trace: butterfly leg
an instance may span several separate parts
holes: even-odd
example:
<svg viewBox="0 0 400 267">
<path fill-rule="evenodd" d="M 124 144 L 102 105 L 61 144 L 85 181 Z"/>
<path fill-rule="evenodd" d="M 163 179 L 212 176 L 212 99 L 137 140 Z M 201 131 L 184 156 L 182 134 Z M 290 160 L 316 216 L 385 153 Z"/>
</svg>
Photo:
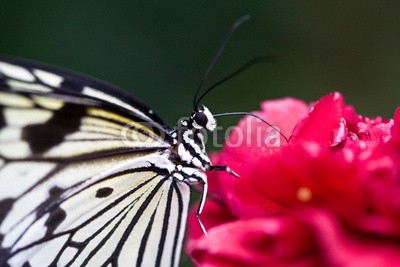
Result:
<svg viewBox="0 0 400 267">
<path fill-rule="evenodd" d="M 206 200 L 208 189 L 208 185 L 207 181 L 203 179 L 199 179 L 198 181 L 203 185 L 203 189 L 201 192 L 200 202 L 196 213 L 196 217 L 198 221 L 200 227 L 203 233 L 207 236 L 207 232 L 201 220 L 200 216 L 202 212 Z M 212 170 L 219 171 L 225 171 L 238 178 L 240 176 L 232 170 L 227 166 L 210 166 L 208 170 L 209 171 L 214 171 Z"/>
<path fill-rule="evenodd" d="M 209 171 L 225 171 L 234 176 L 238 178 L 241 177 L 238 174 L 231 169 L 230 168 L 229 166 L 210 166 Z"/>
<path fill-rule="evenodd" d="M 204 172 L 199 172 L 198 169 L 190 168 L 183 168 L 181 171 L 181 175 L 185 177 L 185 181 L 189 184 L 201 184 L 202 186 L 202 190 L 199 190 L 201 195 L 200 199 L 196 213 L 196 218 L 202 231 L 207 236 L 207 232 L 202 222 L 200 217 L 206 201 L 208 189 L 207 177 Z M 196 189 L 196 186 L 192 188 Z"/>
<path fill-rule="evenodd" d="M 206 199 L 207 196 L 208 186 L 207 182 L 203 181 L 201 181 L 201 182 L 203 186 L 203 190 L 201 191 L 201 195 L 200 200 L 196 214 L 196 217 L 198 221 L 200 227 L 203 233 L 207 236 L 207 232 L 201 220 L 200 216 L 202 212 Z"/>
</svg>

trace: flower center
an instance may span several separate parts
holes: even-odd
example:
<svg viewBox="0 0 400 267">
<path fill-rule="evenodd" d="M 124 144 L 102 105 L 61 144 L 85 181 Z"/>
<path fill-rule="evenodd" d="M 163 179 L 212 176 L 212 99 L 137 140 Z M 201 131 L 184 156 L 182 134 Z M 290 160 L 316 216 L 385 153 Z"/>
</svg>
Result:
<svg viewBox="0 0 400 267">
<path fill-rule="evenodd" d="M 299 201 L 304 202 L 309 202 L 312 196 L 312 192 L 310 188 L 306 187 L 301 187 L 297 190 L 297 194 L 296 195 Z"/>
</svg>

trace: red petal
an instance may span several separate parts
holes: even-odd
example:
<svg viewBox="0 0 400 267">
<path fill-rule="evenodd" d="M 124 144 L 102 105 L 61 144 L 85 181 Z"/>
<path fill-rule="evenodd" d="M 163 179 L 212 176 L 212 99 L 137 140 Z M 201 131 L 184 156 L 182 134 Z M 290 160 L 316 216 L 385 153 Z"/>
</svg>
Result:
<svg viewBox="0 0 400 267">
<path fill-rule="evenodd" d="M 200 266 L 261 266 L 294 266 L 299 267 L 314 266 L 318 266 L 318 260 L 314 256 L 316 248 L 311 235 L 311 231 L 301 223 L 285 218 L 265 218 L 261 219 L 243 220 L 222 225 L 214 228 L 210 230 L 209 235 L 192 244 L 189 250 L 191 255 Z"/>
<path fill-rule="evenodd" d="M 345 228 L 330 214 L 326 212 L 317 211 L 313 211 L 302 214 L 305 220 L 315 232 L 315 236 L 326 266 L 367 267 L 379 267 L 396 266 L 400 261 L 400 244 L 368 235 L 361 235 L 356 232 L 350 232 Z"/>
<path fill-rule="evenodd" d="M 315 105 L 307 118 L 300 122 L 294 131 L 292 140 L 296 142 L 303 141 L 311 141 L 316 142 L 322 145 L 332 145 L 334 141 L 339 139 L 335 136 L 343 131 L 340 130 L 342 121 L 343 110 L 345 106 L 343 98 L 339 93 L 332 93 L 320 99 Z"/>
<path fill-rule="evenodd" d="M 272 153 L 280 149 L 282 145 L 286 145 L 286 141 L 273 129 L 260 120 L 250 116 L 246 116 L 231 133 L 220 155 L 218 165 L 227 165 L 233 170 L 240 175 L 239 180 L 246 179 L 249 173 L 256 165 L 260 158 L 267 157 Z M 283 134 L 289 137 L 296 123 L 308 113 L 308 107 L 304 102 L 291 98 L 280 99 L 282 100 L 266 101 L 262 103 L 262 112 L 253 112 L 261 117 L 271 124 L 276 125 Z M 271 201 L 263 203 L 263 208 L 256 206 L 251 200 L 245 204 L 237 198 L 235 191 L 237 180 L 227 173 L 222 172 L 218 174 L 220 192 L 224 200 L 229 206 L 235 215 L 242 218 L 249 218 L 266 214 L 264 208 L 271 212 L 275 212 L 283 209 Z M 251 189 L 242 187 L 243 190 Z"/>
</svg>

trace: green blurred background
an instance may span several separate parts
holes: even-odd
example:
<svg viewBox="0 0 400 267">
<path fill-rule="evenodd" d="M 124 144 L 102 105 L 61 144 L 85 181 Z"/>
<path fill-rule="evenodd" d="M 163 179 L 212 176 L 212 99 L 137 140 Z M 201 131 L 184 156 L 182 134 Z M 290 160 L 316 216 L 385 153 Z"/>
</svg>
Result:
<svg viewBox="0 0 400 267">
<path fill-rule="evenodd" d="M 194 92 L 203 74 L 233 21 L 245 13 L 253 17 L 237 31 L 207 80 L 208 85 L 222 78 L 254 56 L 273 53 L 277 58 L 275 63 L 255 66 L 222 86 L 203 101 L 215 113 L 230 111 L 249 111 L 257 109 L 261 100 L 291 96 L 308 101 L 313 101 L 332 91 L 341 91 L 347 102 L 354 105 L 359 113 L 370 116 L 392 117 L 400 95 L 400 1 L 247 1 L 143 1 L 24 1 L 2 1 L 0 8 L 0 53 L 41 61 L 78 71 L 112 83 L 128 90 L 151 106 L 170 124 L 175 124 L 177 118 L 187 115 L 191 111 Z M 234 124 L 237 117 L 220 120 L 225 127 Z"/>
</svg>

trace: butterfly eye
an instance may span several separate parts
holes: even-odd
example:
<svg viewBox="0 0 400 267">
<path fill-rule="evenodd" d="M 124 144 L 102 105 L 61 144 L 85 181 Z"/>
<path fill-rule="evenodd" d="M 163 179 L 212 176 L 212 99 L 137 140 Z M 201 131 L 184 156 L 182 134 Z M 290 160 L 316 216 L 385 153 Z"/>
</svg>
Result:
<svg viewBox="0 0 400 267">
<path fill-rule="evenodd" d="M 202 112 L 197 112 L 194 117 L 194 121 L 199 125 L 203 127 L 205 127 L 207 125 L 208 121 L 208 117 Z"/>
</svg>

